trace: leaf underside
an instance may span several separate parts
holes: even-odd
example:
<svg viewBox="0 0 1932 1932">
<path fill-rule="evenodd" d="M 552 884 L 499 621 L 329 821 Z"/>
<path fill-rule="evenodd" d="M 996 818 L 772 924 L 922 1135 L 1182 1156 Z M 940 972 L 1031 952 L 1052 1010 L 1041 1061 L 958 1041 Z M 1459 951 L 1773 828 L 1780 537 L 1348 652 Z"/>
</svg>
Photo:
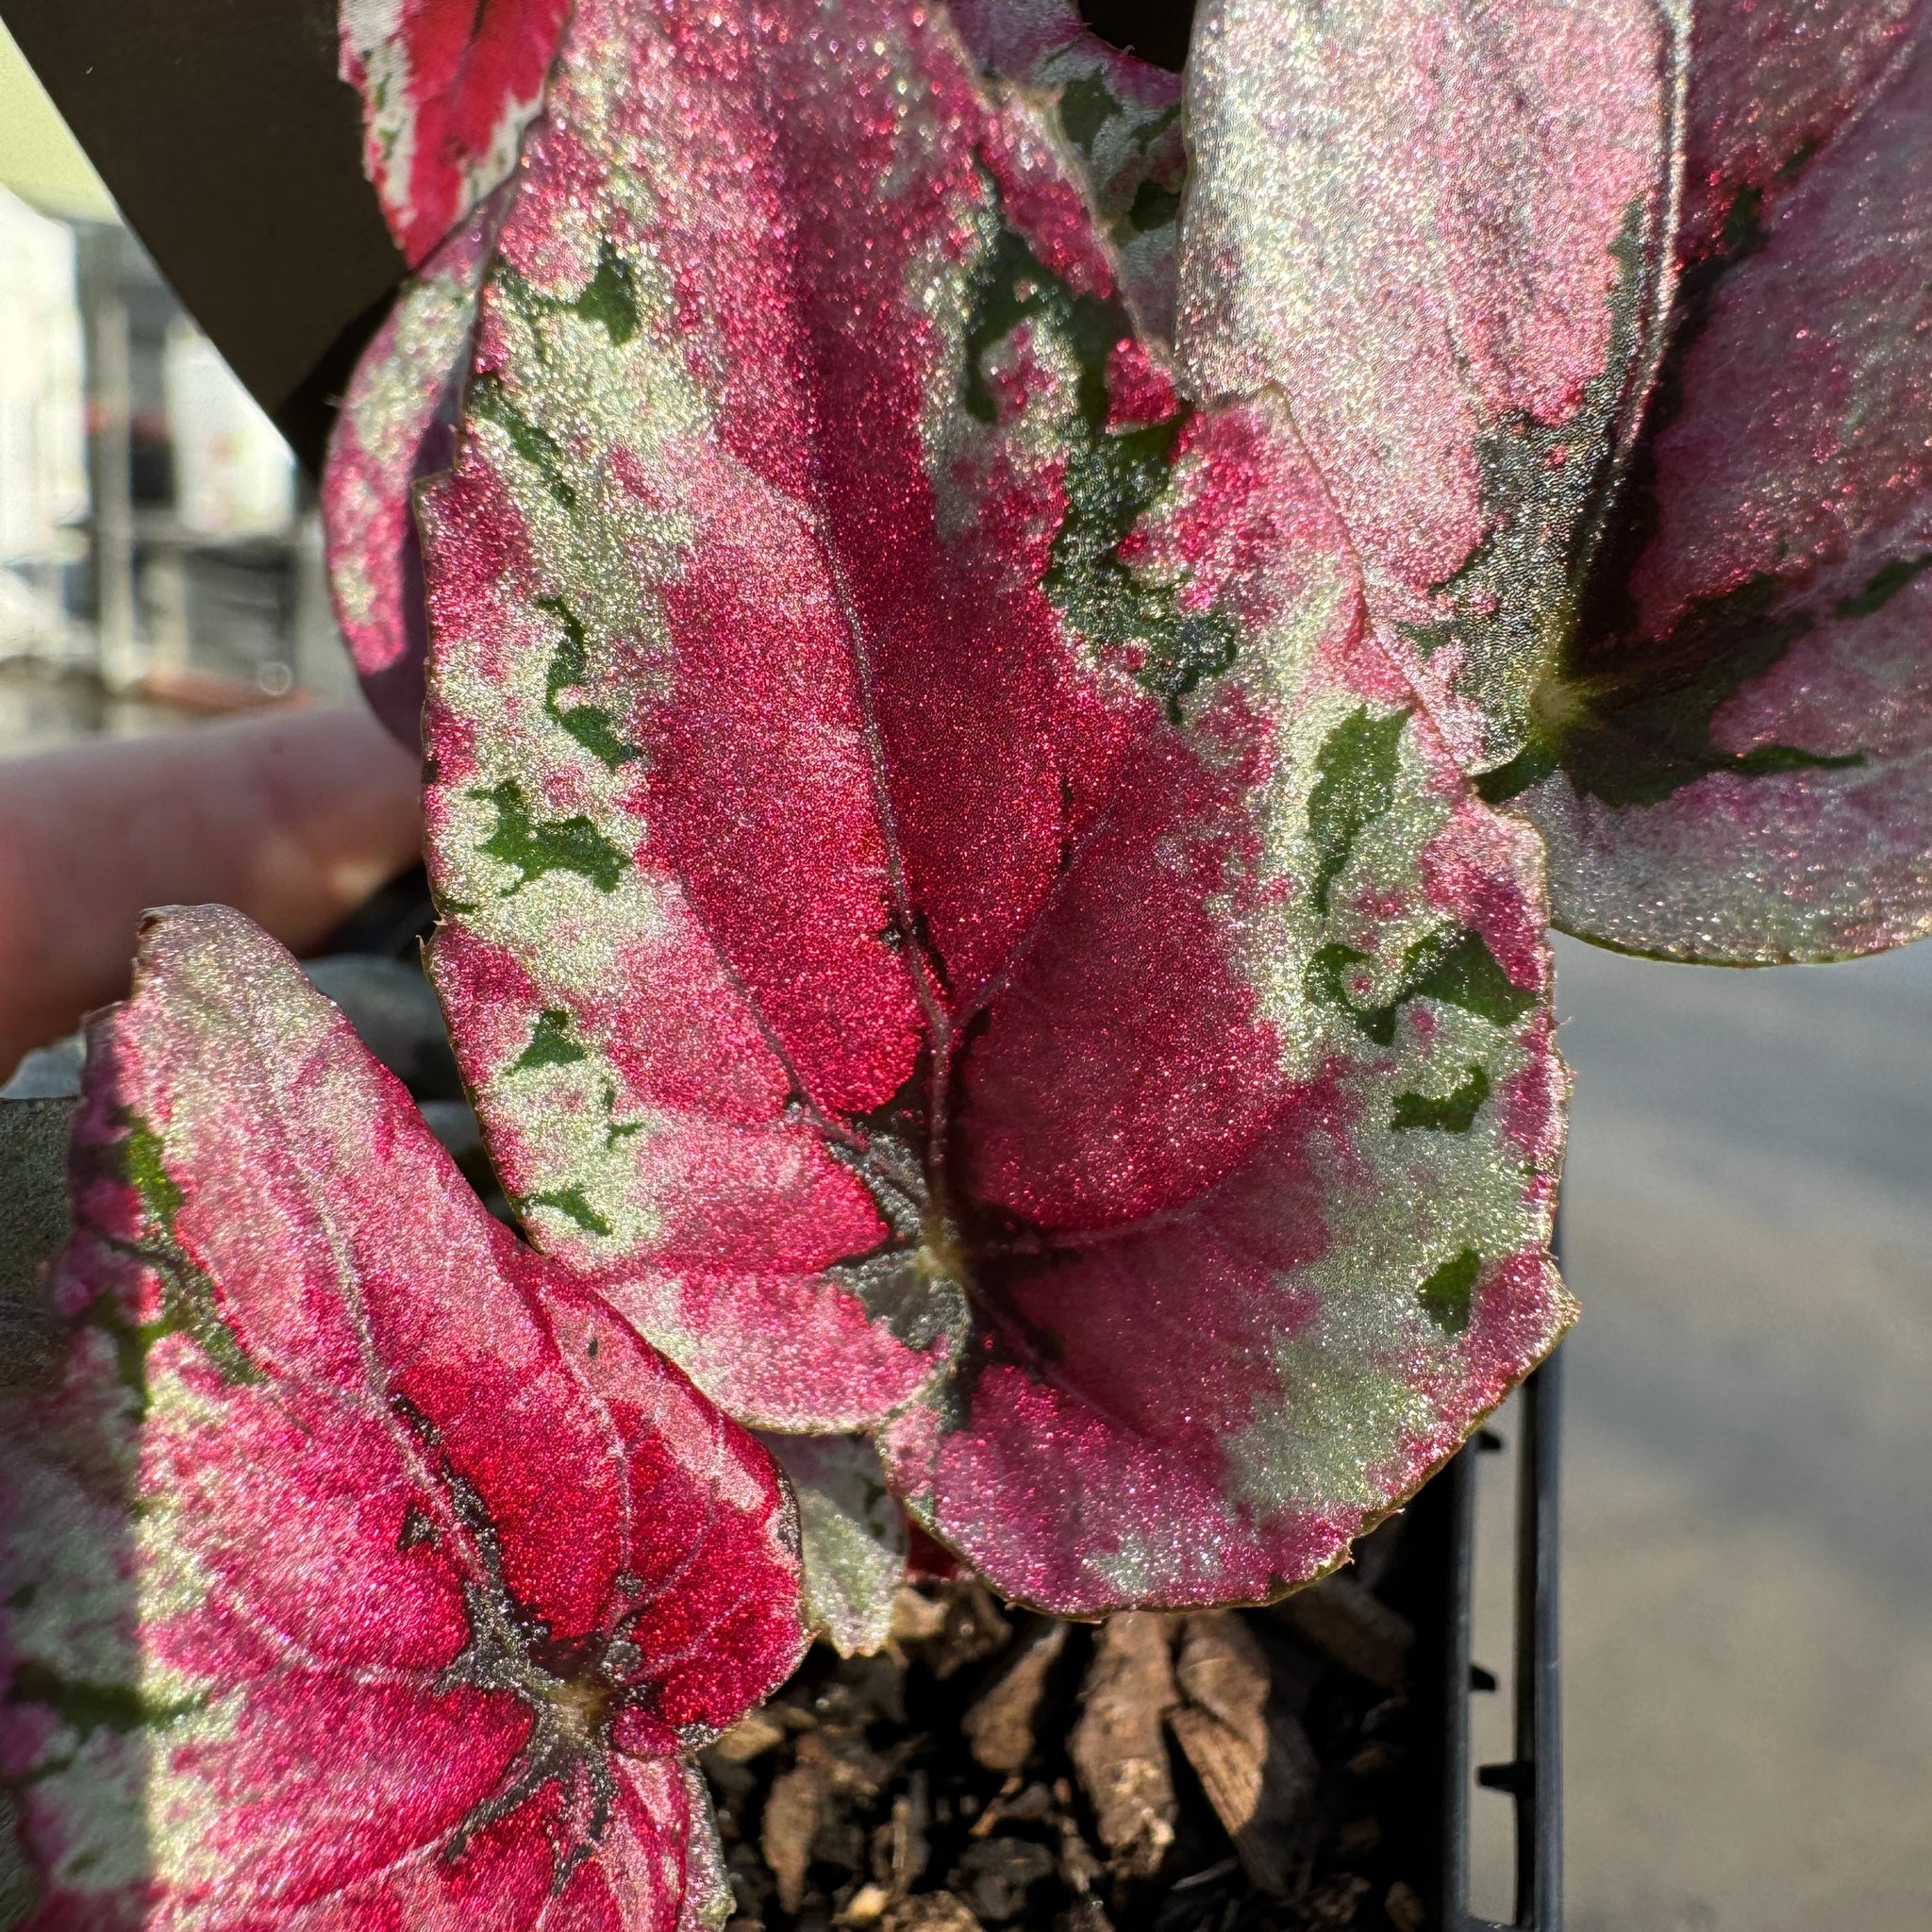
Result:
<svg viewBox="0 0 1932 1932">
<path fill-rule="evenodd" d="M 1285 390 L 1364 565 L 1376 638 L 1410 677 L 1488 799 L 1527 811 L 1548 840 L 1556 919 L 1588 939 L 1669 957 L 1751 964 L 1872 951 L 1932 930 L 1932 687 L 1920 641 L 1932 610 L 1926 290 L 1918 273 L 1932 220 L 1926 15 L 1895 0 L 1697 6 L 1690 26 L 1651 0 L 1537 0 L 1507 11 L 1390 0 L 1341 8 L 1218 0 L 1201 14 L 1188 86 L 1193 161 L 1180 265 L 1180 357 L 1199 395 Z"/>
<path fill-rule="evenodd" d="M 522 1928 L 543 1924 L 690 1932 L 717 1907 L 707 1801 L 687 1755 L 783 1681 L 801 1652 L 795 1516 L 769 1457 L 616 1317 L 488 1219 L 396 1085 L 279 948 L 226 908 L 203 908 L 149 924 L 132 1001 L 95 1026 L 72 1167 L 76 1231 L 53 1281 L 72 1346 L 58 1385 L 7 1404 L 0 1509 L 0 1761 L 41 1893 L 27 1926 Z"/>
<path fill-rule="evenodd" d="M 1357 1530 L 1408 1491 L 1552 1342 L 1570 1314 L 1543 1246 L 1562 1130 L 1536 841 L 1477 798 L 1370 634 L 1352 548 L 1277 402 L 1187 407 L 1141 334 L 1051 92 L 988 82 L 942 16 L 897 0 L 731 7 L 583 0 L 484 288 L 455 468 L 421 494 L 432 646 L 425 737 L 431 875 L 445 915 L 431 962 L 495 1161 L 536 1244 L 579 1270 L 735 1415 L 785 1432 L 870 1432 L 913 1516 L 1010 1594 L 1061 1609 L 1266 1597 L 1335 1563 Z M 1476 1259 L 1457 1296 L 1429 1287 L 1461 1255 Z"/>
<path fill-rule="evenodd" d="M 863 1436 L 805 1436 L 770 1434 L 761 1439 L 789 1479 L 799 1505 L 806 1620 L 844 1657 L 876 1655 L 890 1638 L 896 1595 L 907 1577 L 908 1534 L 904 1510 L 890 1492 L 875 1448 Z"/>
</svg>

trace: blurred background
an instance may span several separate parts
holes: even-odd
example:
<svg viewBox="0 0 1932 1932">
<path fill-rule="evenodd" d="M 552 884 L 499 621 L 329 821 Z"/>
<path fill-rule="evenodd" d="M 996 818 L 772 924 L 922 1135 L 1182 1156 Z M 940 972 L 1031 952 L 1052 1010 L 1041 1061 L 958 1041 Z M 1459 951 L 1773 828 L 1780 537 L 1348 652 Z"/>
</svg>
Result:
<svg viewBox="0 0 1932 1932">
<path fill-rule="evenodd" d="M 328 609 L 313 491 L 275 429 L 185 312 L 118 212 L 5 29 L 0 26 L 0 756 L 12 756 L 84 733 L 124 734 L 167 728 L 274 702 L 297 690 L 344 695 L 354 684 Z"/>
<path fill-rule="evenodd" d="M 1586 1312 L 1567 1353 L 1564 1657 L 1570 1923 L 1574 1932 L 1816 1932 L 1820 1926 L 1932 1926 L 1932 947 L 1840 967 L 1749 974 L 1657 966 L 1559 941 L 1558 996 L 1577 1086 L 1565 1210 L 1569 1274 Z M 85 734 L 164 730 L 301 693 L 346 694 L 353 683 L 326 606 L 313 492 L 281 439 L 170 292 L 0 27 L 0 758 Z M 1477 1654 L 1507 1680 L 1509 1457 L 1484 1458 Z M 1474 1903 L 1501 1919 L 1509 1911 L 1507 1804 L 1478 1790 Z M 1480 1702 L 1476 1759 L 1508 1757 L 1507 1691 Z"/>
<path fill-rule="evenodd" d="M 1819 1932 L 1819 1927 L 1932 1927 L 1932 945 L 1826 967 L 1739 972 L 1631 959 L 1557 940 L 1559 1039 L 1576 1077 L 1563 1199 L 1565 1272 L 1584 1312 L 1564 1346 L 1563 1661 L 1569 1932 Z M 1475 1699 L 1476 1761 L 1507 1758 L 1512 1457 L 1478 1457 L 1477 1657 L 1504 1676 L 1504 1692 Z M 1507 1922 L 1511 1899 L 1509 1805 L 1499 1793 L 1475 1791 L 1474 1903 Z"/>
</svg>

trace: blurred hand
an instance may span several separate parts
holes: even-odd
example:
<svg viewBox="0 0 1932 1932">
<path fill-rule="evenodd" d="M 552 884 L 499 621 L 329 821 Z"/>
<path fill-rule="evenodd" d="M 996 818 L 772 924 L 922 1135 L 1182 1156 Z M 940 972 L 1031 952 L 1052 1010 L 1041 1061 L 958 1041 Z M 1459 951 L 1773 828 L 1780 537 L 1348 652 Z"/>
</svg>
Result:
<svg viewBox="0 0 1932 1932">
<path fill-rule="evenodd" d="M 422 844 L 418 764 L 362 707 L 292 708 L 135 741 L 92 741 L 0 764 L 0 1082 L 24 1052 L 72 1031 L 86 1011 L 125 994 L 139 916 L 156 905 L 224 902 L 242 910 L 299 954 L 316 943 L 379 886 L 416 861 Z"/>
</svg>

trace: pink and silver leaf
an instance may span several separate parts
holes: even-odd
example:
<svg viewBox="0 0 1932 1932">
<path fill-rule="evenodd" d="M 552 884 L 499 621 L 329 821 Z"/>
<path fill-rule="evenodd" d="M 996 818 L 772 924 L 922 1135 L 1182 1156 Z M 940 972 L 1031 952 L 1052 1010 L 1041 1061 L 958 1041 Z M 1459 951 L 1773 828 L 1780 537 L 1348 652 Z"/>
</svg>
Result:
<svg viewBox="0 0 1932 1932">
<path fill-rule="evenodd" d="M 75 1231 L 51 1285 L 71 1342 L 58 1382 L 7 1403 L 0 1489 L 0 1760 L 39 1891 L 25 1926 L 364 1932 L 365 1927 L 689 1932 L 720 1917 L 710 1824 L 690 1754 L 783 1681 L 802 1652 L 795 1511 L 771 1459 L 610 1311 L 487 1217 L 396 1084 L 277 946 L 225 908 L 167 913 L 146 926 L 131 1001 L 95 1023 L 71 1166 Z"/>
<path fill-rule="evenodd" d="M 1682 28 L 1642 4 L 1453 9 L 1389 3 L 1272 9 L 1227 0 L 1204 18 L 1189 98 L 1197 161 L 1183 247 L 1183 362 L 1204 394 L 1281 382 L 1363 560 L 1378 638 L 1413 679 L 1489 800 L 1529 813 L 1548 841 L 1555 919 L 1580 935 L 1640 953 L 1741 964 L 1829 958 L 1900 943 L 1932 927 L 1932 679 L 1927 667 L 1927 298 L 1913 271 L 1932 230 L 1926 8 L 1893 0 L 1711 0 Z M 1591 294 L 1612 258 L 1621 272 L 1608 309 Z M 1607 220 L 1624 194 L 1632 222 L 1611 238 Z M 1681 114 L 1670 76 L 1686 64 Z"/>
<path fill-rule="evenodd" d="M 1787 1 L 1702 12 L 1691 74 L 1690 151 L 1725 155 L 1699 179 L 1725 195 L 1723 217 L 1687 225 L 1673 336 L 1639 445 L 1564 650 L 1538 702 L 1540 726 L 1519 761 L 1484 778 L 1489 795 L 1528 809 L 1550 843 L 1555 919 L 1578 934 L 1636 952 L 1740 964 L 1824 959 L 1890 947 L 1932 932 L 1932 298 L 1920 266 L 1932 251 L 1932 9 L 1874 4 L 1828 10 Z M 1739 84 L 1723 63 L 1746 57 L 1757 115 L 1747 122 L 1727 95 Z"/>
<path fill-rule="evenodd" d="M 570 10 L 570 0 L 341 0 L 340 73 L 362 96 L 365 130 L 364 164 L 392 234 L 411 267 L 420 267 L 514 170 L 521 134 L 541 106 L 544 86 Z"/>
<path fill-rule="evenodd" d="M 1208 0 L 1197 19 L 1187 83 L 1191 171 L 1182 225 L 1178 352 L 1187 389 L 1202 402 L 1283 391 L 1360 562 L 1375 635 L 1427 704 L 1459 761 L 1474 772 L 1509 761 L 1531 738 L 1540 690 L 1565 632 L 1632 440 L 1668 308 L 1684 34 L 1662 0 Z"/>
<path fill-rule="evenodd" d="M 1181 126 L 1181 76 L 1113 46 L 1088 28 L 1073 0 L 952 0 L 950 16 L 972 55 L 988 76 L 1045 92 L 1052 99 L 1052 120 L 1072 150 L 1076 175 L 1088 186 L 1097 220 L 1114 250 L 1124 297 L 1144 339 L 1169 344 L 1174 334 L 1179 208 L 1188 168 Z"/>
<path fill-rule="evenodd" d="M 413 511 L 414 486 L 447 468 L 454 456 L 457 397 L 467 366 L 480 279 L 492 243 L 498 210 L 488 205 L 455 233 L 405 286 L 358 363 L 336 417 L 320 490 L 330 589 L 339 624 L 373 710 L 411 751 L 419 746 L 427 640 L 421 546 Z"/>
<path fill-rule="evenodd" d="M 1066 1611 L 1265 1598 L 1332 1567 L 1550 1347 L 1571 1313 L 1545 1250 L 1566 1083 L 1553 1042 L 1540 848 L 1524 824 L 1482 805 L 1366 624 L 1355 556 L 1278 398 L 1191 408 L 1140 335 L 1049 101 L 985 80 L 944 17 L 909 0 L 581 0 L 484 293 L 455 468 L 422 495 L 432 645 L 426 731 L 430 873 L 445 916 L 431 960 L 494 1160 L 534 1241 L 593 1284 L 733 1414 L 784 1433 L 872 1433 L 914 1519 L 1011 1595 Z"/>
</svg>

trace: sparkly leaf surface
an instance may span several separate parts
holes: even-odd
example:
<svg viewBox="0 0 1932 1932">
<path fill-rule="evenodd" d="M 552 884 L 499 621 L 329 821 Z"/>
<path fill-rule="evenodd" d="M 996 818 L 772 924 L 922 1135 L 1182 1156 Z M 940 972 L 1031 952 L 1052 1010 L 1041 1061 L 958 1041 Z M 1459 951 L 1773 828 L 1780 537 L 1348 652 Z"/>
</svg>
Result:
<svg viewBox="0 0 1932 1932">
<path fill-rule="evenodd" d="M 1743 963 L 1824 958 L 1890 946 L 1932 931 L 1932 299 L 1923 269 L 1932 247 L 1932 16 L 1890 6 L 1824 8 L 1781 5 L 1711 8 L 1692 49 L 1690 153 L 1711 158 L 1691 178 L 1680 299 L 1644 434 L 1570 641 L 1541 700 L 1542 725 L 1519 761 L 1485 780 L 1491 794 L 1528 808 L 1549 841 L 1556 919 L 1573 931 L 1637 951 Z"/>
<path fill-rule="evenodd" d="M 950 16 L 973 57 L 987 75 L 1040 92 L 1052 101 L 1049 120 L 1072 151 L 1076 175 L 1085 184 L 1116 258 L 1122 293 L 1145 340 L 1170 342 L 1174 329 L 1179 208 L 1188 167 L 1180 123 L 1182 87 L 1179 75 L 1114 47 L 1087 28 L 1073 0 L 954 0 Z"/>
<path fill-rule="evenodd" d="M 447 467 L 453 456 L 457 395 L 468 359 L 478 287 L 493 231 L 494 216 L 488 208 L 458 229 L 405 287 L 357 366 L 335 420 L 321 490 L 331 593 L 342 633 L 372 707 L 392 732 L 412 750 L 419 744 L 426 649 L 422 555 L 411 501 L 414 485 Z"/>
<path fill-rule="evenodd" d="M 431 876 L 446 916 L 431 960 L 494 1160 L 537 1245 L 571 1263 L 735 1414 L 783 1432 L 872 1432 L 913 1516 L 1009 1594 L 1067 1610 L 1265 1596 L 1335 1563 L 1358 1529 L 1415 1486 L 1557 1337 L 1570 1310 L 1544 1250 L 1565 1085 L 1551 1036 L 1540 853 L 1524 825 L 1482 805 L 1366 625 L 1352 551 L 1277 400 L 1190 410 L 1139 335 L 1049 100 L 989 85 L 942 16 L 899 0 L 718 6 L 582 0 L 485 288 L 457 466 L 422 497 L 432 641 L 427 728 Z"/>
<path fill-rule="evenodd" d="M 363 96 L 366 167 L 395 239 L 413 268 L 423 264 L 445 239 L 512 172 L 521 133 L 541 104 L 543 88 L 570 8 L 570 0 L 341 0 L 341 73 Z"/>
<path fill-rule="evenodd" d="M 1932 69 L 1926 11 L 1899 0 L 1709 0 L 1683 29 L 1646 0 L 1466 9 L 1393 1 L 1332 8 L 1223 0 L 1203 15 L 1189 87 L 1196 156 L 1182 257 L 1182 362 L 1202 396 L 1284 387 L 1363 562 L 1378 639 L 1407 671 L 1488 798 L 1529 813 L 1548 840 L 1556 921 L 1601 942 L 1667 957 L 1746 964 L 1834 958 L 1898 943 L 1932 929 L 1932 594 L 1920 575 L 1932 554 L 1927 291 L 1918 270 L 1932 237 Z M 1683 156 L 1675 206 L 1668 190 L 1673 144 Z"/>
<path fill-rule="evenodd" d="M 903 1507 L 890 1493 L 875 1448 L 861 1436 L 772 1436 L 761 1439 L 792 1485 L 799 1507 L 806 1618 L 844 1657 L 877 1654 L 891 1636 L 894 1601 L 907 1577 L 908 1532 Z"/>
<path fill-rule="evenodd" d="M 8 1403 L 0 1469 L 0 1758 L 41 1892 L 29 1927 L 466 1928 L 693 1928 L 718 1906 L 708 1810 L 688 1755 L 779 1683 L 801 1653 L 795 1518 L 770 1457 L 609 1312 L 485 1216 L 403 1094 L 283 952 L 234 913 L 208 907 L 148 926 L 132 1001 L 95 1024 L 73 1159 L 75 1233 L 52 1285 L 73 1343 L 58 1385 Z"/>
<path fill-rule="evenodd" d="M 1181 251 L 1180 358 L 1189 388 L 1202 399 L 1283 389 L 1360 559 L 1378 640 L 1413 680 L 1460 758 L 1473 770 L 1508 761 L 1528 741 L 1536 694 L 1566 627 L 1639 412 L 1668 294 L 1668 225 L 1681 68 L 1679 37 L 1656 0 L 1525 0 L 1504 8 L 1466 0 L 1208 0 L 1198 17 L 1187 84 L 1193 158 Z"/>
</svg>

